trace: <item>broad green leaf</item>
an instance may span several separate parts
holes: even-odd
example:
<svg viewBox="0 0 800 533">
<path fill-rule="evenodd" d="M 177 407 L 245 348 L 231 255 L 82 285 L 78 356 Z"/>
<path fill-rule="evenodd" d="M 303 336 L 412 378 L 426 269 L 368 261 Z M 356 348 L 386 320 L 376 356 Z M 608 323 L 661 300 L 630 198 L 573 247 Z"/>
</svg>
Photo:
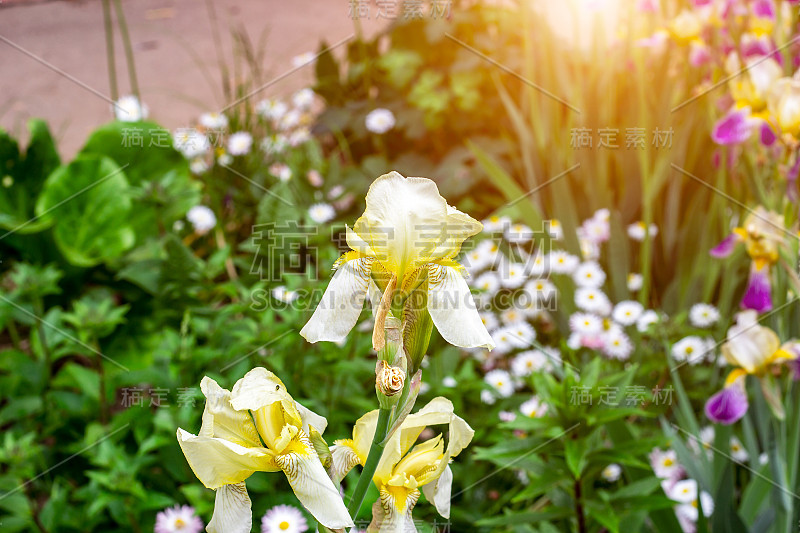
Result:
<svg viewBox="0 0 800 533">
<path fill-rule="evenodd" d="M 82 155 L 69 164 L 58 168 L 47 178 L 43 191 L 36 204 L 36 215 L 54 224 L 53 235 L 58 248 L 69 262 L 78 266 L 88 267 L 117 258 L 135 243 L 135 235 L 128 222 L 132 204 L 129 194 L 129 185 L 121 168 L 110 159 L 99 156 Z"/>
</svg>

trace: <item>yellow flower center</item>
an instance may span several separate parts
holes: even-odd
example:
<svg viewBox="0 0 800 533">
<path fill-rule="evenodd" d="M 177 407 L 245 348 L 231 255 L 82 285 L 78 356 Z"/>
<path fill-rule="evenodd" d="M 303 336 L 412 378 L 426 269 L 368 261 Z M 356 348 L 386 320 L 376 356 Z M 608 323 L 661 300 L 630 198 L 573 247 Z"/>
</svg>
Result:
<svg viewBox="0 0 800 533">
<path fill-rule="evenodd" d="M 284 520 L 285 521 L 280 522 L 278 526 L 280 530 L 287 530 L 290 528 L 290 524 L 288 522 Z"/>
<path fill-rule="evenodd" d="M 185 525 L 185 523 L 183 519 L 179 518 L 177 518 L 174 523 L 174 527 L 177 529 L 180 529 L 184 527 Z"/>
<path fill-rule="evenodd" d="M 663 461 L 663 466 L 664 466 L 668 467 L 673 465 L 673 462 L 671 458 L 665 458 Z"/>
</svg>

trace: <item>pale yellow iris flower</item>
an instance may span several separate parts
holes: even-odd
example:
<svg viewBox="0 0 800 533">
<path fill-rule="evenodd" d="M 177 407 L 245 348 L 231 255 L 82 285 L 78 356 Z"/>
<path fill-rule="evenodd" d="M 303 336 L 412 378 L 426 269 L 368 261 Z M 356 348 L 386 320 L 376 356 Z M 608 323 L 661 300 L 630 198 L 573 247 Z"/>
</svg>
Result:
<svg viewBox="0 0 800 533">
<path fill-rule="evenodd" d="M 451 459 L 459 454 L 471 441 L 474 431 L 464 420 L 454 414 L 452 402 L 442 397 L 437 397 L 416 413 L 406 417 L 400 428 L 389 438 L 374 475 L 373 480 L 380 492 L 380 497 L 373 507 L 373 521 L 369 530 L 384 533 L 395 533 L 415 531 L 411 514 L 422 490 L 428 500 L 433 503 L 441 516 L 449 519 L 452 473 L 448 465 Z M 353 439 L 337 440 L 331 448 L 333 462 L 332 473 L 335 481 L 339 481 L 357 464 L 365 465 L 378 419 L 378 410 L 366 414 L 357 421 L 353 433 Z M 422 430 L 433 425 L 447 425 L 446 446 L 442 434 L 414 446 Z"/>
<path fill-rule="evenodd" d="M 244 481 L 255 472 L 284 472 L 298 499 L 320 523 L 331 529 L 351 527 L 353 523 L 335 486 L 328 476 L 310 439 L 310 435 L 321 434 L 327 426 L 327 420 L 303 407 L 292 399 L 281 380 L 268 370 L 259 367 L 252 370 L 236 383 L 231 391 L 222 388 L 212 379 L 204 376 L 200 387 L 207 400 L 199 435 L 193 435 L 181 429 L 177 430 L 178 441 L 192 470 L 206 487 L 216 491 L 215 510 L 207 529 L 208 533 L 250 533 L 252 524 L 251 504 Z"/>
<path fill-rule="evenodd" d="M 766 374 L 770 366 L 794 359 L 795 355 L 786 345 L 782 346 L 778 337 L 774 331 L 767 327 L 758 325 L 757 320 L 758 316 L 755 311 L 740 312 L 736 324 L 730 327 L 727 335 L 728 341 L 720 347 L 725 360 L 736 368 L 732 370 L 726 380 L 726 386 L 731 385 L 748 374 L 761 377 Z"/>
<path fill-rule="evenodd" d="M 351 249 L 334 264 L 335 272 L 313 316 L 299 333 L 310 342 L 327 341 L 341 342 L 357 322 L 371 281 L 375 281 L 381 290 L 406 297 L 415 289 L 426 287 L 426 307 L 434 324 L 446 341 L 459 347 L 494 347 L 491 337 L 482 323 L 464 276 L 464 269 L 454 260 L 465 240 L 481 231 L 482 225 L 471 217 L 448 205 L 433 181 L 426 178 L 404 177 L 395 171 L 377 178 L 367 193 L 365 212 L 346 233 L 347 244 Z"/>
</svg>

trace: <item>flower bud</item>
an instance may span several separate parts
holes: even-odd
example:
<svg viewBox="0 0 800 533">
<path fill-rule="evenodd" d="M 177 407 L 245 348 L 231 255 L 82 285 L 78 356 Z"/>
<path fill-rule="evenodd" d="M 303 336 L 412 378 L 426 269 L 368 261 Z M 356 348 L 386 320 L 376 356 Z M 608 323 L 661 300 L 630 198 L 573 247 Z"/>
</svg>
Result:
<svg viewBox="0 0 800 533">
<path fill-rule="evenodd" d="M 377 364 L 376 371 L 376 387 L 379 393 L 385 396 L 390 397 L 400 393 L 403 389 L 405 381 L 405 373 L 402 368 L 389 365 L 384 361 L 380 360 Z"/>
</svg>

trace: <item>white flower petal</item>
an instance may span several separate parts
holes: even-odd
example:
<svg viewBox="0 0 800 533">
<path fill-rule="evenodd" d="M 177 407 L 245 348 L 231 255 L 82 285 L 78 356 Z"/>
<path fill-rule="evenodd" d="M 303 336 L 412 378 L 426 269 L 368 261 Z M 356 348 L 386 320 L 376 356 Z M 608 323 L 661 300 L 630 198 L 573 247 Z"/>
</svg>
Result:
<svg viewBox="0 0 800 533">
<path fill-rule="evenodd" d="M 449 518 L 450 513 L 451 493 L 451 489 L 453 476 L 452 471 L 448 465 L 439 477 L 435 482 L 424 485 L 422 490 L 428 500 L 434 504 L 440 515 L 444 518 Z"/>
<path fill-rule="evenodd" d="M 295 451 L 276 456 L 275 462 L 284 472 L 296 496 L 308 511 L 313 515 L 315 519 L 329 529 L 335 529 L 350 527 L 354 525 L 342 500 L 339 491 L 327 474 L 316 452 L 307 437 L 301 433 L 297 444 L 293 447 Z"/>
<path fill-rule="evenodd" d="M 429 264 L 427 307 L 434 324 L 444 339 L 451 344 L 465 348 L 484 347 L 491 350 L 495 345 L 480 317 L 466 281 L 459 271 L 455 268 L 438 264 Z"/>
<path fill-rule="evenodd" d="M 351 469 L 361 462 L 360 458 L 354 449 L 351 441 L 347 440 L 338 441 L 330 448 L 332 459 L 332 463 L 330 467 L 330 473 L 333 481 L 337 484 L 348 474 Z"/>
<path fill-rule="evenodd" d="M 370 277 L 370 269 L 373 258 L 359 258 L 343 262 L 336 270 L 323 296 L 311 318 L 301 331 L 300 335 L 310 342 L 328 341 L 337 342 L 344 340 L 349 332 L 355 325 L 362 310 Z"/>
<path fill-rule="evenodd" d="M 236 484 L 225 485 L 216 490 L 214 513 L 206 529 L 207 533 L 250 533 L 252 526 L 252 517 L 251 502 L 244 481 Z"/>
</svg>

